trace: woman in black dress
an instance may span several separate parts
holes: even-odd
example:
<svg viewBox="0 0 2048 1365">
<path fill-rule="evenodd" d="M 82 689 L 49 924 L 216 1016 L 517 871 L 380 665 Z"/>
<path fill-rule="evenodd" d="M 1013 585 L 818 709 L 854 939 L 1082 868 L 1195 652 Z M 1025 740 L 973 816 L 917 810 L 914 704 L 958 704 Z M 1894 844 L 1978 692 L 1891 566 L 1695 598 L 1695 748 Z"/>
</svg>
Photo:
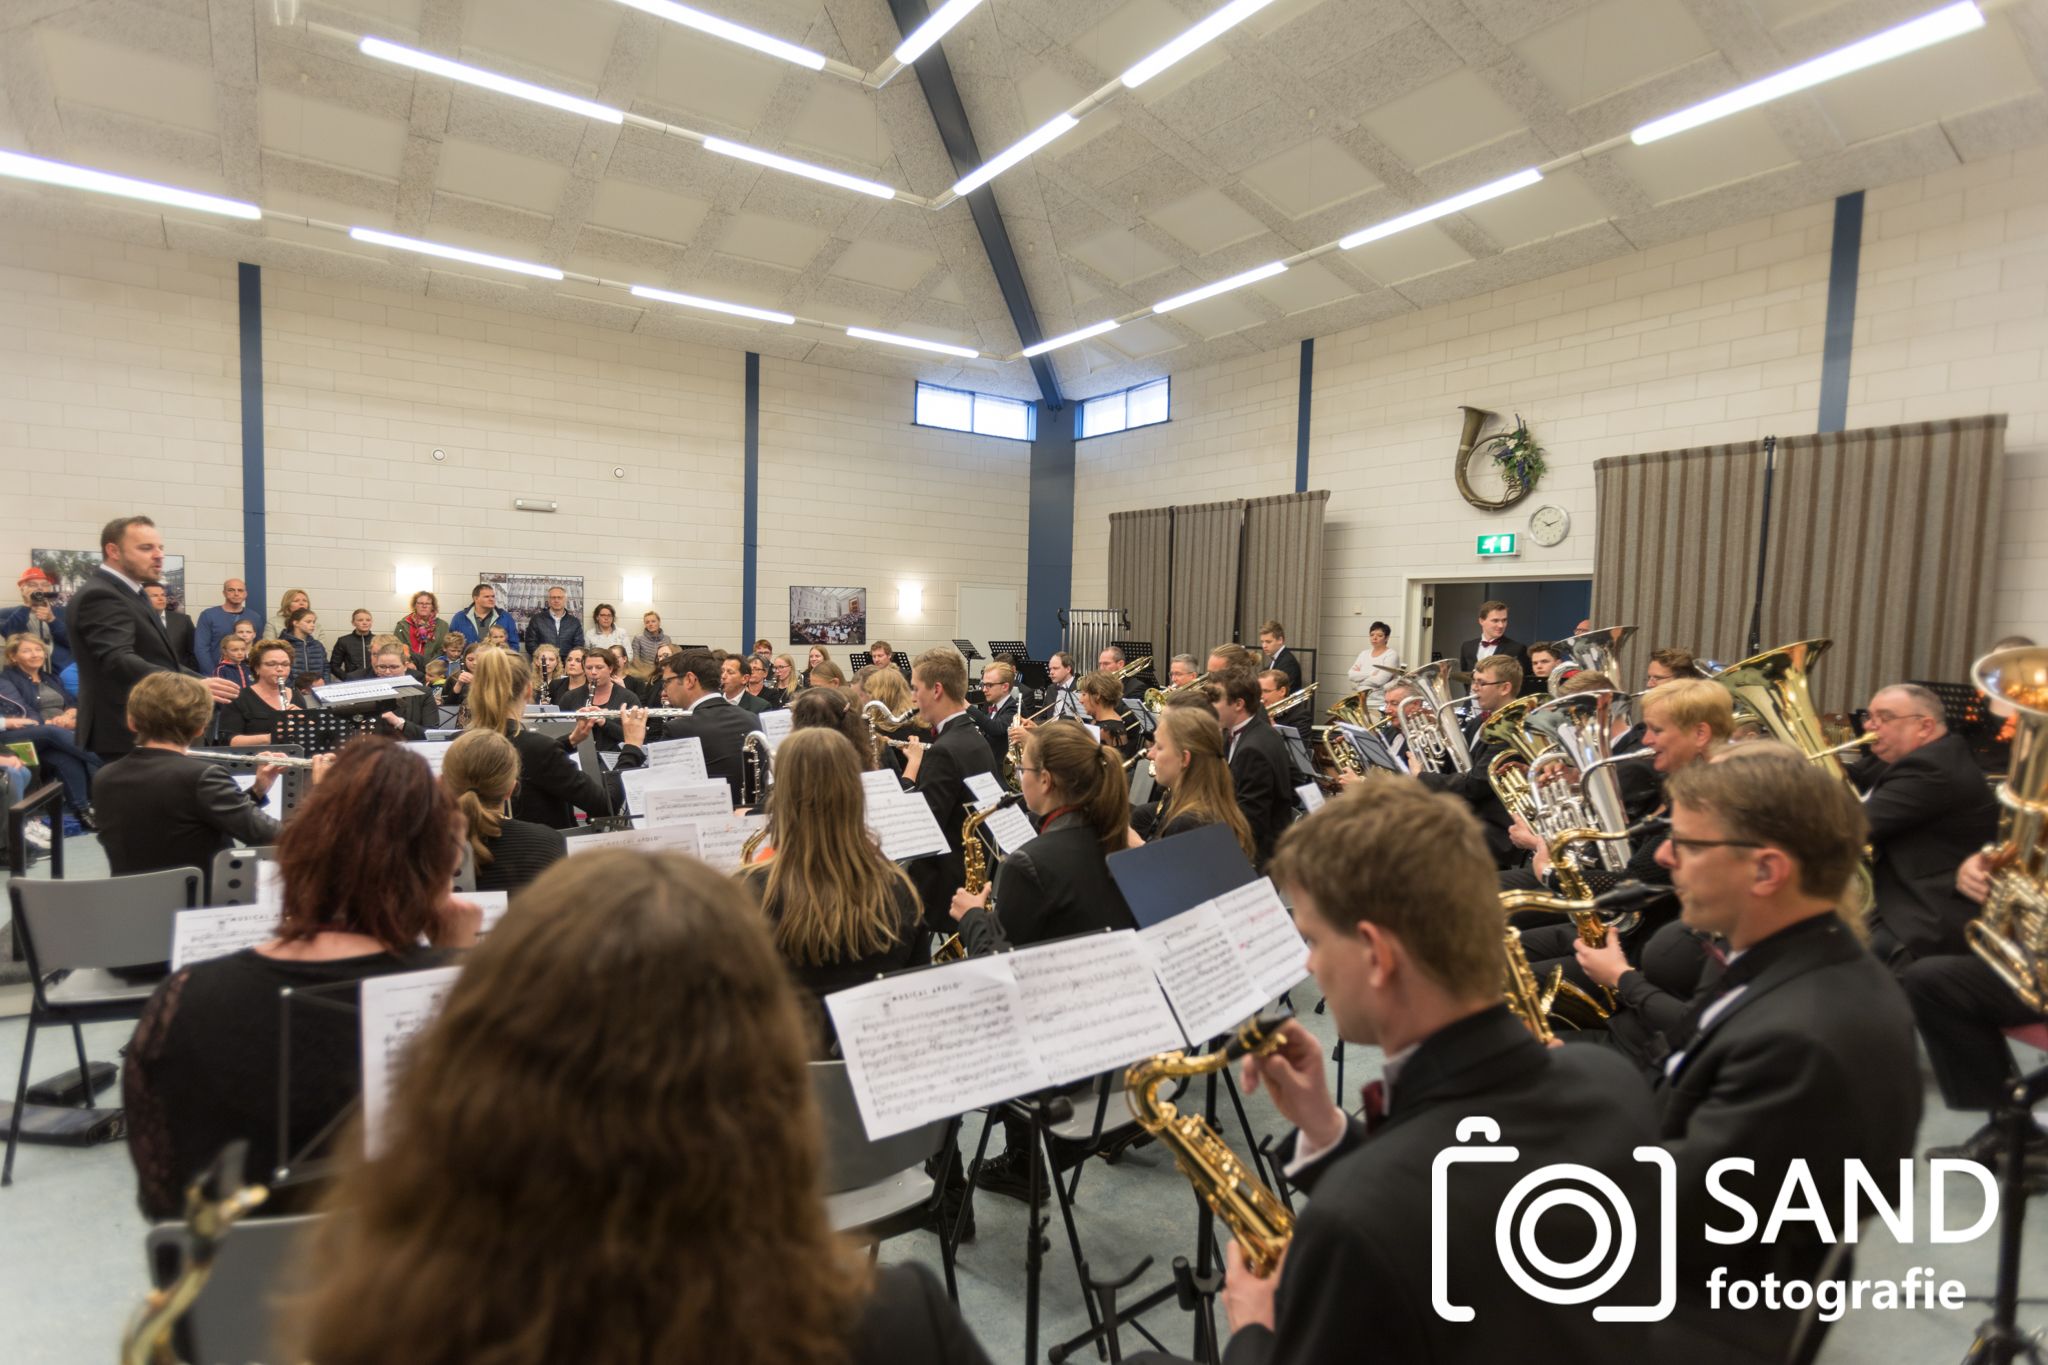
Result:
<svg viewBox="0 0 2048 1365">
<path fill-rule="evenodd" d="M 565 837 L 558 829 L 510 817 L 509 806 L 519 780 L 519 756 L 511 740 L 497 733 L 472 729 L 454 740 L 445 756 L 441 777 L 465 819 L 467 838 L 474 861 L 478 891 L 518 891 L 567 853 Z"/>
<path fill-rule="evenodd" d="M 293 648 L 282 640 L 260 640 L 250 652 L 255 681 L 226 705 L 221 716 L 221 732 L 231 747 L 262 747 L 275 743 L 272 732 L 279 718 L 288 713 L 303 710 L 294 701 L 288 681 L 294 670 Z"/>
<path fill-rule="evenodd" d="M 1247 859 L 1255 859 L 1255 846 L 1249 825 L 1238 803 L 1225 752 L 1222 728 L 1214 711 L 1206 706 L 1168 706 L 1162 710 L 1149 752 L 1156 782 L 1167 794 L 1133 811 L 1132 827 L 1145 840 L 1165 838 L 1217 823 L 1228 824 Z"/>
</svg>

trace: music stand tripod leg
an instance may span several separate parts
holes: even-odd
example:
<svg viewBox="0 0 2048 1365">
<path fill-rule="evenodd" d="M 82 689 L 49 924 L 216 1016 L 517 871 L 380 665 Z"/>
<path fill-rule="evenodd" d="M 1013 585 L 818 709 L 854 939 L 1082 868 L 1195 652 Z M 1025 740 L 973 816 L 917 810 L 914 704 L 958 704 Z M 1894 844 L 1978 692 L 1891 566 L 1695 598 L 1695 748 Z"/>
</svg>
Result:
<svg viewBox="0 0 2048 1365">
<path fill-rule="evenodd" d="M 1981 1326 L 1965 1358 L 1965 1365 L 2010 1365 L 2021 1360 L 2043 1365 L 2041 1342 L 2033 1334 L 2023 1333 L 2017 1323 L 2025 1206 L 2028 1198 L 2025 1151 L 2035 1127 L 2031 1107 L 2048 1093 L 2048 1066 L 2016 1080 L 1995 1116 L 2001 1135 L 1999 1174 L 2000 1225 L 1993 1316 Z"/>
</svg>

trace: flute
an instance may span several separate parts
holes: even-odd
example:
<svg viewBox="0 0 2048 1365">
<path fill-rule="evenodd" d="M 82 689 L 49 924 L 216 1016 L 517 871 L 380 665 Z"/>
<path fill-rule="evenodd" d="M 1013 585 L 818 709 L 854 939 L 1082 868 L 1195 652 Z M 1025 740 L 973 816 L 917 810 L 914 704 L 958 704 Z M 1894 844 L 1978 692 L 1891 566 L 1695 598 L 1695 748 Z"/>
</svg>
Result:
<svg viewBox="0 0 2048 1365">
<path fill-rule="evenodd" d="M 583 718 L 600 719 L 621 719 L 629 710 L 642 713 L 649 718 L 679 717 L 689 715 L 689 710 L 682 708 L 630 708 L 608 709 L 592 708 L 574 711 L 557 711 L 529 712 L 523 718 L 529 720 L 575 720 Z"/>
<path fill-rule="evenodd" d="M 311 769 L 316 764 L 314 759 L 261 752 L 230 753 L 207 750 L 188 750 L 188 755 L 217 762 L 247 764 L 258 766 L 271 766 L 290 769 Z"/>
</svg>

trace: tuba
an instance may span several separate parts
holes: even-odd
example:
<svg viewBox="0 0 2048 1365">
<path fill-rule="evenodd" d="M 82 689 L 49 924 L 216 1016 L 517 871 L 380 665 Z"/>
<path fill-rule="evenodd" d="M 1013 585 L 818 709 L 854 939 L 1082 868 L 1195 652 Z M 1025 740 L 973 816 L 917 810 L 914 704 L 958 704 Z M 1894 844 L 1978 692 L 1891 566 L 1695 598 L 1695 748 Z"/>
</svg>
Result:
<svg viewBox="0 0 2048 1365">
<path fill-rule="evenodd" d="M 1411 751 L 1433 772 L 1469 772 L 1472 765 L 1470 750 L 1448 693 L 1448 676 L 1456 666 L 1456 659 L 1443 659 L 1399 674 L 1397 680 L 1408 682 L 1423 695 L 1404 698 L 1397 708 L 1396 720 Z"/>
<path fill-rule="evenodd" d="M 772 750 L 765 733 L 752 730 L 745 735 L 742 745 L 743 768 L 740 805 L 758 810 L 768 799 L 773 787 Z"/>
<path fill-rule="evenodd" d="M 1618 668 L 1618 652 L 1637 632 L 1639 627 L 1632 625 L 1598 629 L 1567 638 L 1560 643 L 1572 665 L 1568 670 L 1561 661 L 1547 680 L 1547 690 L 1553 696 L 1559 694 L 1562 684 L 1576 672 L 1589 670 L 1600 673 L 1619 685 L 1621 678 Z"/>
<path fill-rule="evenodd" d="M 1200 1198 L 1227 1227 L 1243 1251 L 1250 1272 L 1261 1279 L 1271 1275 L 1292 1237 L 1293 1217 L 1273 1193 L 1248 1170 L 1205 1117 L 1199 1114 L 1180 1115 L 1175 1105 L 1157 1093 L 1169 1080 L 1212 1073 L 1247 1055 L 1267 1055 L 1279 1046 L 1289 1014 L 1284 1009 L 1262 1013 L 1240 1026 L 1224 1049 L 1193 1058 L 1179 1051 L 1156 1055 L 1129 1068 L 1125 1078 L 1128 1103 L 1140 1126 L 1173 1152 L 1177 1167 L 1188 1177 Z"/>
<path fill-rule="evenodd" d="M 2017 713 L 2008 775 L 1998 794 L 2002 811 L 1998 842 L 1986 851 L 1991 865 L 1990 889 L 1981 912 L 1965 927 L 1969 945 L 2032 1011 L 2048 1010 L 2048 848 L 2048 648 L 2024 647 L 2000 651 L 1981 658 L 1973 667 L 1973 681 L 2001 708 Z"/>
<path fill-rule="evenodd" d="M 1752 723 L 1760 726 L 1773 738 L 1788 744 L 1846 784 L 1850 781 L 1839 755 L 1870 742 L 1873 736 L 1859 736 L 1845 743 L 1831 743 L 1809 692 L 1809 674 L 1814 664 L 1831 646 L 1832 640 L 1821 638 L 1781 646 L 1715 671 L 1711 678 L 1729 691 L 1734 699 L 1737 724 Z"/>
</svg>

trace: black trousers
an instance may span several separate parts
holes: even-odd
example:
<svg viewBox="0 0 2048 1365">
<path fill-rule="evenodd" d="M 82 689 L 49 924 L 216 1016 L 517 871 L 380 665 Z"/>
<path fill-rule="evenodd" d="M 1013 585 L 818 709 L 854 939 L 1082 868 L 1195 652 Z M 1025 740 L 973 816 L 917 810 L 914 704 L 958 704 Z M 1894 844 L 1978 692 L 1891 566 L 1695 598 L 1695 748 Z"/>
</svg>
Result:
<svg viewBox="0 0 2048 1365">
<path fill-rule="evenodd" d="M 1973 954 L 1920 958 L 1905 969 L 1902 981 L 1946 1102 L 1951 1109 L 1989 1111 L 1998 1104 L 2016 1071 L 2003 1029 L 2042 1020 L 2045 1016 L 2028 1008 L 1987 963 Z"/>
</svg>

